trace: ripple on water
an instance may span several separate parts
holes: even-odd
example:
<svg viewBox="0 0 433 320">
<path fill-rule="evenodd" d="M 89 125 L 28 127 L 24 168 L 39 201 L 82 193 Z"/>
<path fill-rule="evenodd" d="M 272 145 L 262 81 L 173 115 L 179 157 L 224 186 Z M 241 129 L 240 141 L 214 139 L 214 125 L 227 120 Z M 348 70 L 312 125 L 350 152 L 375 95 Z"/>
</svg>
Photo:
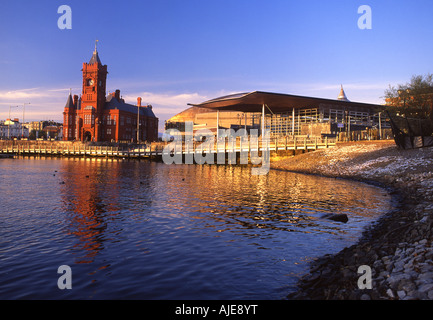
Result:
<svg viewBox="0 0 433 320">
<path fill-rule="evenodd" d="M 285 296 L 313 257 L 338 251 L 357 240 L 364 228 L 391 207 L 390 198 L 383 190 L 360 183 L 272 171 L 266 176 L 252 176 L 248 167 L 182 165 L 170 166 L 159 163 L 140 161 L 117 161 L 102 159 L 48 159 L 13 159 L 0 162 L 0 192 L 3 209 L 0 213 L 0 297 L 6 299 L 279 299 Z M 57 286 L 57 267 L 65 264 L 71 266 L 73 274 L 73 290 L 59 290 Z M 349 215 L 349 223 L 343 224 L 320 218 L 325 213 L 345 213 Z"/>
</svg>

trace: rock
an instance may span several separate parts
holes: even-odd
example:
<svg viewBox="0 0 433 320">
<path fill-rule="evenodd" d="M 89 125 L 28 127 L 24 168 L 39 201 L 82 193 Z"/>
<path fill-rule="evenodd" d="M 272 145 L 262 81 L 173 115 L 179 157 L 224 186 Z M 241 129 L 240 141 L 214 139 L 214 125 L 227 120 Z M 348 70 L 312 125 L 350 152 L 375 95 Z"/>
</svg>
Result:
<svg viewBox="0 0 433 320">
<path fill-rule="evenodd" d="M 326 214 L 321 218 L 328 219 L 334 221 L 346 223 L 349 220 L 347 214 Z"/>
<path fill-rule="evenodd" d="M 433 272 L 430 272 L 426 273 L 421 273 L 418 278 L 421 281 L 426 280 L 426 283 L 428 283 L 432 281 L 433 277 Z"/>
<path fill-rule="evenodd" d="M 392 290 L 390 289 L 389 288 L 386 292 L 386 293 L 390 298 L 394 299 L 395 297 L 395 296 Z"/>
<path fill-rule="evenodd" d="M 360 300 L 371 300 L 371 297 L 367 294 L 363 294 L 360 298 Z"/>
<path fill-rule="evenodd" d="M 411 280 L 402 280 L 399 284 L 398 286 L 399 290 L 404 290 L 406 292 L 410 292 L 415 290 L 416 288 L 416 287 L 415 283 Z"/>
<path fill-rule="evenodd" d="M 398 273 L 403 271 L 404 263 L 402 260 L 397 260 L 399 261 L 395 262 L 394 267 L 392 271 L 394 273 Z"/>
<path fill-rule="evenodd" d="M 401 290 L 397 292 L 397 294 L 400 300 L 401 299 L 402 299 L 406 297 L 406 292 L 403 290 Z"/>
<path fill-rule="evenodd" d="M 324 259 L 316 270 L 319 277 L 319 281 L 309 283 L 306 295 L 310 298 L 325 299 L 350 299 L 372 300 L 379 299 L 400 300 L 433 299 L 433 171 L 425 172 L 424 163 L 420 169 L 422 173 L 415 177 L 409 169 L 396 175 L 383 172 L 380 177 L 369 176 L 375 181 L 389 186 L 391 194 L 398 195 L 399 200 L 397 208 L 379 220 L 356 245 L 347 248 L 332 258 Z M 372 267 L 374 289 L 367 292 L 352 289 L 356 285 L 357 269 L 360 265 L 368 265 Z M 331 213 L 320 218 L 341 222 L 348 222 L 348 215 Z M 433 158 L 433 148 L 422 150 L 429 153 L 428 161 Z M 398 152 L 398 157 L 410 157 L 409 153 L 402 154 Z M 365 177 L 360 174 L 358 178 L 362 181 Z M 326 274 L 326 281 L 320 281 L 323 277 Z M 335 175 L 342 176 L 342 170 Z M 334 166 L 329 170 L 335 170 Z M 333 267 L 327 267 L 332 263 Z"/>
<path fill-rule="evenodd" d="M 380 260 L 376 260 L 375 262 L 374 260 L 373 267 L 375 269 L 381 269 L 383 266 L 383 262 Z"/>
<path fill-rule="evenodd" d="M 410 261 L 404 265 L 404 267 L 405 271 L 410 270 L 412 270 L 414 266 L 413 267 L 413 263 L 414 262 Z"/>
<path fill-rule="evenodd" d="M 397 274 L 393 274 L 386 280 L 389 285 L 392 289 L 396 290 L 400 289 L 398 287 L 401 282 L 410 280 L 411 276 L 403 273 L 399 273 Z"/>
<path fill-rule="evenodd" d="M 425 284 L 420 286 L 417 291 L 421 292 L 422 293 L 428 293 L 433 292 L 433 283 L 429 283 L 431 284 Z"/>
<path fill-rule="evenodd" d="M 433 250 L 430 250 L 426 252 L 424 256 L 425 258 L 425 259 L 429 260 L 433 260 Z"/>
<path fill-rule="evenodd" d="M 423 246 L 427 244 L 428 240 L 427 242 L 427 239 L 421 239 L 423 240 L 419 241 L 419 244 L 423 245 Z"/>
</svg>

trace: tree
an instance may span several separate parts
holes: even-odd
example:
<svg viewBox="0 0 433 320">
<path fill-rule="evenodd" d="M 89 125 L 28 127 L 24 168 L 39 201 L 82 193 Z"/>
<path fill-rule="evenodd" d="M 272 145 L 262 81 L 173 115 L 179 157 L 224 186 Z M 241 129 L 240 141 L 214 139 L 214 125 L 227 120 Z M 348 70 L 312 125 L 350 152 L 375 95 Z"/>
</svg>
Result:
<svg viewBox="0 0 433 320">
<path fill-rule="evenodd" d="M 402 116 L 405 116 L 409 118 L 417 118 L 426 119 L 428 118 L 433 121 L 433 74 L 428 74 L 424 76 L 418 75 L 412 77 L 410 82 L 405 84 L 400 84 L 396 87 L 390 86 L 385 92 L 385 96 L 384 96 L 388 110 Z"/>
<path fill-rule="evenodd" d="M 32 130 L 29 135 L 29 139 L 32 140 L 36 140 L 36 137 L 46 139 L 47 137 L 47 135 L 45 131 L 41 130 L 40 131 Z"/>
<path fill-rule="evenodd" d="M 32 130 L 29 134 L 29 140 L 36 140 L 36 130 Z"/>
</svg>

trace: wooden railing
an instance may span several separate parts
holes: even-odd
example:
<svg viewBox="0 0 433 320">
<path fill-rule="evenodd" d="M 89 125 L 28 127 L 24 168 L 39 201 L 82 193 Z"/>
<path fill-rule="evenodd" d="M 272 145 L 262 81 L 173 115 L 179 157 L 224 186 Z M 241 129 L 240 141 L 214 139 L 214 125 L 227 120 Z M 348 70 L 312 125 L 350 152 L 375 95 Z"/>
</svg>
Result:
<svg viewBox="0 0 433 320">
<path fill-rule="evenodd" d="M 180 142 L 174 148 L 174 142 L 158 142 L 145 145 L 92 145 L 76 142 L 72 143 L 57 141 L 0 141 L 0 154 L 33 155 L 74 156 L 128 157 L 158 157 L 165 153 L 175 154 L 180 153 L 184 154 L 199 153 L 226 153 L 241 152 L 274 151 L 299 150 L 312 151 L 331 147 L 336 145 L 336 140 L 332 139 L 317 137 L 306 137 L 297 136 L 291 137 L 271 138 L 267 144 L 260 139 L 252 140 L 238 138 L 232 141 L 223 141 L 212 143 L 192 141 L 188 143 L 184 141 Z"/>
</svg>

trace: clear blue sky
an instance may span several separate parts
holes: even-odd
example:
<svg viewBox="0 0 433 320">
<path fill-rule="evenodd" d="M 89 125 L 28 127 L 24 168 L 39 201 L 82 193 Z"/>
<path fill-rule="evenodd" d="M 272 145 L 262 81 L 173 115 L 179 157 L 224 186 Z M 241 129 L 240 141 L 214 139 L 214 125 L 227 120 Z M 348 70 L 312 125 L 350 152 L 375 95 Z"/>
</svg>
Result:
<svg viewBox="0 0 433 320">
<path fill-rule="evenodd" d="M 164 120 L 187 108 L 187 103 L 195 103 L 230 93 L 259 90 L 336 99 L 342 83 L 349 100 L 381 104 L 385 89 L 390 85 L 409 82 L 411 75 L 433 73 L 433 0 L 400 1 L 396 0 L 364 1 L 342 0 L 338 1 L 240 0 L 191 0 L 139 1 L 123 0 L 60 1 L 0 0 L 0 119 L 7 119 L 10 105 L 21 105 L 12 109 L 12 117 L 22 118 L 22 104 L 30 101 L 31 106 L 26 106 L 26 120 L 61 119 L 69 88 L 76 94 L 80 94 L 82 63 L 90 60 L 96 38 L 101 62 L 108 65 L 107 90 L 119 89 L 128 103 L 135 103 L 138 96 L 143 97 L 143 102 L 152 104 L 162 127 Z M 68 4 L 72 10 L 72 30 L 60 30 L 57 26 L 59 5 Z M 372 30 L 358 29 L 358 8 L 362 5 L 369 5 L 372 10 Z"/>
</svg>

